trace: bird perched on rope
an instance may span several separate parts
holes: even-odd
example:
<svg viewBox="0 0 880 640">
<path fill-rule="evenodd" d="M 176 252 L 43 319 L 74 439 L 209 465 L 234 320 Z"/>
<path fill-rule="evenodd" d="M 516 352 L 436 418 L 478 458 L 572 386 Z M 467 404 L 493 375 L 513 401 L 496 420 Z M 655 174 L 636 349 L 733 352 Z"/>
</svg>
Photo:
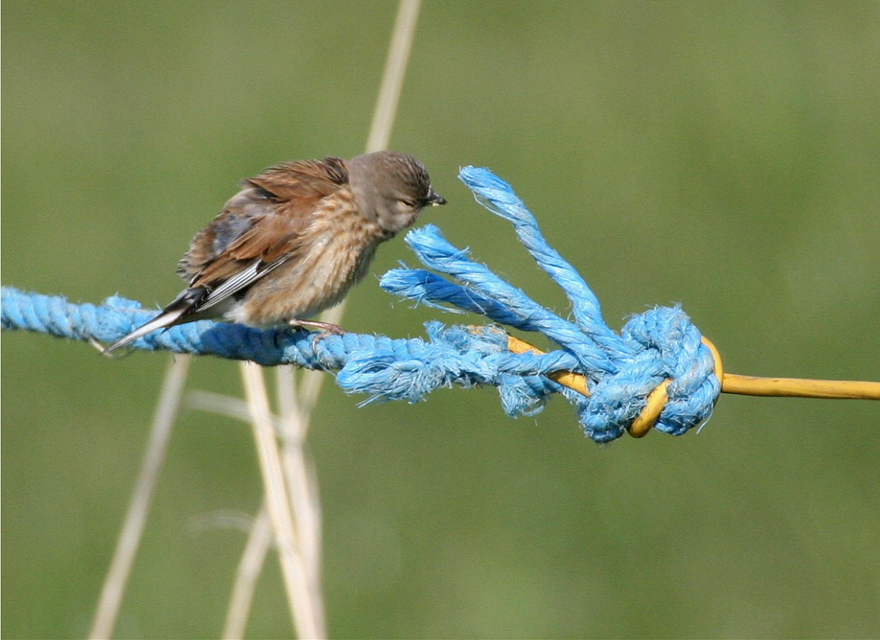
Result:
<svg viewBox="0 0 880 640">
<path fill-rule="evenodd" d="M 378 245 L 412 224 L 424 206 L 446 204 L 446 200 L 433 189 L 426 168 L 411 155 L 387 150 L 361 155 L 347 161 L 333 156 L 313 161 L 298 161 L 276 165 L 241 183 L 242 190 L 226 203 L 221 213 L 192 239 L 189 250 L 180 261 L 177 272 L 189 285 L 155 318 L 104 349 L 106 355 L 155 330 L 201 319 L 214 318 L 259 327 L 282 325 L 315 327 L 333 333 L 341 333 L 339 326 L 307 319 L 339 302 L 351 287 L 364 277 Z"/>
</svg>

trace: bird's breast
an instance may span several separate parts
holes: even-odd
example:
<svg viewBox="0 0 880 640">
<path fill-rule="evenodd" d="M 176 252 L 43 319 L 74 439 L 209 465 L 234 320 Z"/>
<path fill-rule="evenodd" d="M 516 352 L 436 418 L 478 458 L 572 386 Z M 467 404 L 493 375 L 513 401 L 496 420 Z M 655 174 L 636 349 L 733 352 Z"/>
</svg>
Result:
<svg viewBox="0 0 880 640">
<path fill-rule="evenodd" d="M 270 326 L 310 317 L 338 303 L 353 285 L 360 281 L 367 272 L 378 245 L 385 238 L 381 226 L 356 212 L 332 210 L 316 217 L 305 231 L 290 259 L 250 287 L 241 303 L 227 314 L 228 320 L 256 326 Z"/>
</svg>

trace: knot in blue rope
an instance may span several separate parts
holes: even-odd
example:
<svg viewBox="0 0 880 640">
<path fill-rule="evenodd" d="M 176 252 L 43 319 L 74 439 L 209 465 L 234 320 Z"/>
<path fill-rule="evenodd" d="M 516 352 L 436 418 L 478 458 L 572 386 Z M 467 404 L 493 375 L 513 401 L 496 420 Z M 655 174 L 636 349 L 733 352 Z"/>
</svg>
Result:
<svg viewBox="0 0 880 640">
<path fill-rule="evenodd" d="M 548 388 L 562 393 L 576 406 L 584 432 L 598 443 L 619 438 L 646 406 L 648 395 L 665 380 L 670 380 L 667 401 L 654 428 L 677 436 L 708 420 L 721 387 L 713 372 L 714 362 L 711 352 L 701 342 L 701 334 L 679 308 L 657 308 L 631 318 L 619 335 L 609 328 L 602 317 L 600 303 L 576 270 L 546 243 L 533 216 L 508 184 L 484 168 L 464 167 L 459 176 L 485 208 L 512 223 L 521 243 L 545 272 L 563 289 L 571 305 L 572 320 L 563 319 L 530 299 L 525 293 L 498 277 L 485 266 L 470 259 L 468 249 L 460 249 L 448 242 L 433 224 L 407 233 L 406 241 L 424 265 L 449 277 L 419 269 L 395 269 L 385 274 L 379 283 L 383 289 L 413 301 L 455 311 L 455 308 L 484 315 L 496 322 L 526 331 L 539 331 L 562 348 L 552 354 L 564 354 L 576 363 L 538 372 L 543 376 L 565 370 L 583 375 L 589 382 L 589 398 L 560 386 L 534 385 L 535 380 L 521 377 L 500 387 L 503 402 L 509 413 L 531 413 L 541 409 Z"/>
<path fill-rule="evenodd" d="M 665 380 L 671 381 L 667 390 L 668 400 L 655 426 L 657 430 L 674 435 L 680 435 L 708 419 L 720 391 L 720 384 L 713 373 L 714 359 L 709 349 L 702 344 L 700 333 L 680 309 L 659 307 L 634 317 L 622 328 L 621 336 L 633 355 L 620 360 L 618 370 L 599 379 L 592 388 L 588 406 L 581 414 L 581 422 L 594 439 L 612 439 L 618 437 L 643 410 L 647 396 Z"/>
</svg>

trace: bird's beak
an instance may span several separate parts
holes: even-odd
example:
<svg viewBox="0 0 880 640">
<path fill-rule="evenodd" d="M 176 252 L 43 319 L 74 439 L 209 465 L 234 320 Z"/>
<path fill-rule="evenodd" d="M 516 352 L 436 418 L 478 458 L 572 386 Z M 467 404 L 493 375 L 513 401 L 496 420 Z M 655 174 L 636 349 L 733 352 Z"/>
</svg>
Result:
<svg viewBox="0 0 880 640">
<path fill-rule="evenodd" d="M 431 187 L 427 197 L 424 202 L 428 205 L 436 206 L 446 204 L 448 201 L 439 194 Z"/>
</svg>

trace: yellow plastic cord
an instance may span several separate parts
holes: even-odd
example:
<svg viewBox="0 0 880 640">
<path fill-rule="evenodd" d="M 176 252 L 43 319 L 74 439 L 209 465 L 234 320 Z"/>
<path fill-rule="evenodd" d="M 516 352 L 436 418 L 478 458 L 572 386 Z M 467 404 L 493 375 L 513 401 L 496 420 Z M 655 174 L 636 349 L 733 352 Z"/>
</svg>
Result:
<svg viewBox="0 0 880 640">
<path fill-rule="evenodd" d="M 562 385 L 578 392 L 585 396 L 590 396 L 586 379 L 583 375 L 564 371 L 548 374 L 549 378 Z M 539 355 L 545 353 L 534 346 L 515 337 L 508 335 L 508 350 L 514 353 L 526 353 L 530 352 Z"/>
<path fill-rule="evenodd" d="M 757 396 L 822 398 L 831 399 L 859 399 L 880 400 L 880 382 L 860 381 L 844 381 L 744 376 L 724 372 L 721 357 L 715 345 L 704 336 L 701 342 L 711 350 L 714 361 L 714 374 L 721 383 L 721 391 L 726 393 Z M 639 438 L 647 434 L 653 427 L 660 415 L 668 398 L 667 388 L 672 380 L 666 379 L 648 395 L 646 406 L 627 429 L 631 436 Z M 590 395 L 585 376 L 571 372 L 559 371 L 548 375 L 552 380 L 585 396 Z M 513 336 L 508 336 L 508 349 L 515 353 L 534 353 L 540 355 L 544 353 L 536 347 Z"/>
<path fill-rule="evenodd" d="M 719 377 L 722 392 L 727 393 L 756 396 L 821 398 L 828 399 L 859 399 L 880 400 L 880 382 L 839 380 L 828 380 L 748 376 L 728 373 Z M 722 361 L 715 346 L 704 336 L 701 341 L 712 351 L 717 365 Z"/>
</svg>

